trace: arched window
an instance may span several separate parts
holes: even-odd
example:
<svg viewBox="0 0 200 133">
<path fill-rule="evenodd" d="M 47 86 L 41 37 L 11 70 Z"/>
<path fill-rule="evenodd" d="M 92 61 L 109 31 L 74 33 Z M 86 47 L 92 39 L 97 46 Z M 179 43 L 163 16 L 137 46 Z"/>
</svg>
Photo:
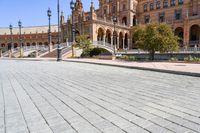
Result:
<svg viewBox="0 0 200 133">
<path fill-rule="evenodd" d="M 154 10 L 154 3 L 151 3 L 150 5 L 150 9 L 151 11 Z"/>
<path fill-rule="evenodd" d="M 147 12 L 148 8 L 147 4 L 145 4 L 144 7 L 144 12 Z"/>
<path fill-rule="evenodd" d="M 164 0 L 163 5 L 164 8 L 167 8 L 168 6 L 168 0 Z"/>
<path fill-rule="evenodd" d="M 122 24 L 127 25 L 127 17 L 123 17 L 122 22 Z"/>
<path fill-rule="evenodd" d="M 171 6 L 175 6 L 176 2 L 176 0 L 171 0 L 170 3 Z"/>
<path fill-rule="evenodd" d="M 160 1 L 159 0 L 156 4 L 156 9 L 160 9 L 161 7 Z"/>
</svg>

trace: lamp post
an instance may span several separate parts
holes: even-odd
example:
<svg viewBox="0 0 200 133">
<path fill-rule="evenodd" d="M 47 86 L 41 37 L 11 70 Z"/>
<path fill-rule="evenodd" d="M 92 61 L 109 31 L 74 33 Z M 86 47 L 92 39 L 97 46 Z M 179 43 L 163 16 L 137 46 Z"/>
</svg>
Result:
<svg viewBox="0 0 200 133">
<path fill-rule="evenodd" d="M 57 0 L 57 5 L 58 19 L 58 40 L 57 53 L 57 61 L 61 61 L 62 59 L 62 54 L 61 56 L 62 52 L 62 49 L 60 45 L 60 7 L 59 0 Z"/>
<path fill-rule="evenodd" d="M 51 48 L 52 44 L 50 43 L 52 43 L 51 32 L 51 18 L 52 14 L 50 8 L 47 10 L 47 14 L 49 22 L 48 36 L 49 50 L 49 52 L 51 52 Z"/>
<path fill-rule="evenodd" d="M 20 50 L 20 56 L 22 59 L 23 55 L 22 42 L 21 27 L 22 29 L 22 23 L 19 19 L 18 23 L 19 29 L 19 36 Z"/>
<path fill-rule="evenodd" d="M 115 57 L 116 53 L 116 36 L 117 38 L 116 31 L 116 27 L 117 19 L 116 15 L 114 16 L 113 16 L 114 30 L 114 35 L 113 33 L 114 41 L 113 47 L 114 55 Z"/>
<path fill-rule="evenodd" d="M 72 11 L 72 57 L 74 57 L 74 47 L 73 46 L 75 42 L 75 32 L 74 19 L 74 15 L 73 17 L 75 6 L 75 2 L 72 0 L 71 0 L 70 5 L 70 7 Z"/>
<path fill-rule="evenodd" d="M 10 28 L 10 45 L 11 45 L 9 49 L 10 50 L 9 54 L 11 54 L 8 56 L 12 57 L 12 50 L 14 49 L 13 46 L 13 34 L 12 29 L 13 31 L 13 27 L 10 23 L 9 30 Z"/>
</svg>

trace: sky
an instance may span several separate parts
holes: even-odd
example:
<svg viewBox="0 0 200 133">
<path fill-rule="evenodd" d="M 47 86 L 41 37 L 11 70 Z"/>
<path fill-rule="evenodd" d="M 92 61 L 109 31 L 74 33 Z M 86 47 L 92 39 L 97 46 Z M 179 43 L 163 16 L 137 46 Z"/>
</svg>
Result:
<svg viewBox="0 0 200 133">
<path fill-rule="evenodd" d="M 18 24 L 18 21 L 21 20 L 22 24 L 24 27 L 29 26 L 48 25 L 48 22 L 47 11 L 49 7 L 52 11 L 52 24 L 57 24 L 57 0 L 0 0 L 0 27 L 8 27 L 11 23 L 15 28 Z M 70 3 L 71 0 L 60 0 L 60 10 L 62 10 L 64 12 L 65 20 L 67 19 L 67 16 L 71 14 Z M 83 5 L 84 7 L 84 11 L 89 11 L 90 7 L 91 0 L 82 0 Z M 99 4 L 98 0 L 93 0 L 94 2 L 95 8 L 97 8 Z"/>
</svg>

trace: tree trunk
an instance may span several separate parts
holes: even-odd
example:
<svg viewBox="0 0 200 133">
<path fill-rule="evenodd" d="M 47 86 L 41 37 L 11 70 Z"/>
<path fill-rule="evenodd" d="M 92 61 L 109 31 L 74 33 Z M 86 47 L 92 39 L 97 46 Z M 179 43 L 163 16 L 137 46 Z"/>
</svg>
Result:
<svg viewBox="0 0 200 133">
<path fill-rule="evenodd" d="M 153 61 L 154 60 L 155 52 L 156 51 L 151 51 L 150 54 L 150 60 Z"/>
</svg>

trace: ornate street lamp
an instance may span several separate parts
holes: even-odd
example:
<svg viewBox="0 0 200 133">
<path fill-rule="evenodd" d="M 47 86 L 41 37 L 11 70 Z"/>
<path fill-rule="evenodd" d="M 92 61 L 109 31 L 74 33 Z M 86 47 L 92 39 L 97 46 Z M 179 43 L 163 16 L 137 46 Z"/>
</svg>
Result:
<svg viewBox="0 0 200 133">
<path fill-rule="evenodd" d="M 58 19 L 58 40 L 57 53 L 57 61 L 61 61 L 62 59 L 62 49 L 60 45 L 60 7 L 59 0 L 57 0 L 57 5 Z"/>
<path fill-rule="evenodd" d="M 74 14 L 73 16 L 74 12 L 73 14 L 75 7 L 75 2 L 72 0 L 71 0 L 70 5 L 70 7 L 72 11 L 72 34 L 73 32 L 72 37 L 73 42 L 75 42 L 75 32 L 74 19 Z"/>
<path fill-rule="evenodd" d="M 72 11 L 72 56 L 73 58 L 74 54 L 73 46 L 75 42 L 75 32 L 74 19 L 74 15 L 73 17 L 75 6 L 75 2 L 72 0 L 71 0 L 70 5 L 70 7 Z"/>
<path fill-rule="evenodd" d="M 49 21 L 49 23 L 48 36 L 49 49 L 49 53 L 51 50 L 51 41 L 52 43 L 51 36 L 51 18 L 52 14 L 50 8 L 47 10 L 47 14 Z"/>
<path fill-rule="evenodd" d="M 114 57 L 116 54 L 116 41 L 117 37 L 116 32 L 116 28 L 117 18 L 115 14 L 113 17 L 114 28 L 114 32 L 113 36 L 114 40 L 113 48 L 114 52 Z"/>
<path fill-rule="evenodd" d="M 11 53 L 10 58 L 12 55 L 12 50 L 14 49 L 13 44 L 13 34 L 12 29 L 13 31 L 13 27 L 10 23 L 9 27 L 10 31 L 10 46 L 11 44 L 10 49 L 10 53 L 11 51 L 10 55 Z"/>
<path fill-rule="evenodd" d="M 22 23 L 19 19 L 18 23 L 19 29 L 19 35 L 20 49 L 20 56 L 22 59 L 23 55 L 22 42 L 21 27 L 22 29 Z"/>
</svg>

